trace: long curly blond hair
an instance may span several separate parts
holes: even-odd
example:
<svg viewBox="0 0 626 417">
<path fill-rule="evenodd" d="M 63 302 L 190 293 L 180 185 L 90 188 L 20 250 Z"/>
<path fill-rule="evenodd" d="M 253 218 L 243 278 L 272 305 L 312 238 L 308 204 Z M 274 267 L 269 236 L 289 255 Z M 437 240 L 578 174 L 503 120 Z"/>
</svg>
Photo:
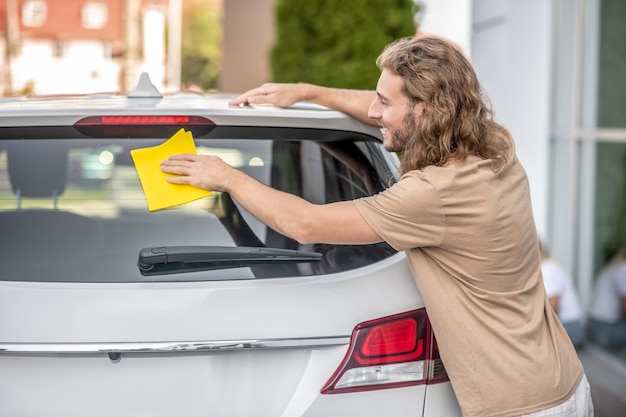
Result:
<svg viewBox="0 0 626 417">
<path fill-rule="evenodd" d="M 510 161 L 514 159 L 515 149 L 513 140 L 509 132 L 501 125 L 494 120 L 493 113 L 470 62 L 458 47 L 444 39 L 430 36 L 400 39 L 388 45 L 376 61 L 378 67 L 404 78 L 404 94 L 410 99 L 412 104 L 422 101 L 426 103 L 426 108 L 421 118 L 416 121 L 416 130 L 407 144 L 402 157 L 402 173 L 433 165 L 442 166 L 452 159 L 462 160 L 471 155 L 493 160 L 493 171 L 499 171 Z"/>
</svg>

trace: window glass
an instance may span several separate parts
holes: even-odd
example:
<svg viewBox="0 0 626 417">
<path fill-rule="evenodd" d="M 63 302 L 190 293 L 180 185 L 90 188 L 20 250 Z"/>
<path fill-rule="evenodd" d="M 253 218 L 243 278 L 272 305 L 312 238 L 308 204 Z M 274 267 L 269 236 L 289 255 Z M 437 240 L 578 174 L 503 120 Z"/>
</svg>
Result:
<svg viewBox="0 0 626 417">
<path fill-rule="evenodd" d="M 260 223 L 227 194 L 215 192 L 212 196 L 166 210 L 149 212 L 129 150 L 159 145 L 164 139 L 65 139 L 51 140 L 26 139 L 0 141 L 0 261 L 3 277 L 13 280 L 80 281 L 88 282 L 166 280 L 239 279 L 282 277 L 338 272 L 363 266 L 395 253 L 387 244 L 355 246 L 320 245 L 303 246 Z M 375 142 L 274 140 L 195 138 L 198 153 L 214 154 L 266 184 L 317 203 L 325 203 L 362 197 L 381 191 L 389 185 L 389 178 L 398 178 L 394 166 L 388 164 L 381 145 Z M 264 247 L 321 252 L 323 261 L 282 266 L 230 268 L 211 271 L 143 277 L 137 267 L 139 250 L 165 246 L 226 246 Z"/>
<path fill-rule="evenodd" d="M 608 142 L 600 140 L 596 146 L 595 214 L 596 246 L 594 264 L 596 274 L 604 264 L 619 248 L 626 240 L 626 211 L 624 189 L 626 185 L 626 143 Z M 619 0 L 604 0 L 600 3 L 599 46 L 597 123 L 599 128 L 626 128 L 626 84 L 623 79 L 626 72 L 626 49 L 623 41 L 626 37 L 626 27 L 623 23 L 623 18 L 626 14 L 626 2 Z"/>
<path fill-rule="evenodd" d="M 45 0 L 26 0 L 22 6 L 22 25 L 29 27 L 39 27 L 43 26 L 46 21 L 47 17 L 47 4 Z"/>
<path fill-rule="evenodd" d="M 626 72 L 626 49 L 624 41 L 626 34 L 626 26 L 624 22 L 626 15 L 626 3 L 622 0 L 602 0 L 600 10 L 600 23 L 599 28 L 600 34 L 599 47 L 598 102 L 598 126 L 604 128 L 626 128 L 626 83 L 624 79 Z"/>
<path fill-rule="evenodd" d="M 614 143 L 598 142 L 597 147 L 597 157 L 599 162 L 596 166 L 596 190 L 595 211 L 596 215 L 595 226 L 596 240 L 598 247 L 595 271 L 596 273 L 620 248 L 625 241 L 626 233 L 626 143 Z"/>
<path fill-rule="evenodd" d="M 97 1 L 87 1 L 83 6 L 81 12 L 81 22 L 84 27 L 90 29 L 98 29 L 102 28 L 106 25 L 108 18 L 108 11 L 107 4 L 103 2 Z"/>
<path fill-rule="evenodd" d="M 610 351 L 618 357 L 626 361 L 626 252 L 622 251 L 626 244 L 626 133 L 626 84 L 623 79 L 626 72 L 626 51 L 623 40 L 626 36 L 626 27 L 623 23 L 626 12 L 626 3 L 621 0 L 602 0 L 600 4 L 599 38 L 598 45 L 597 113 L 598 139 L 595 151 L 596 158 L 594 211 L 595 215 L 594 226 L 593 293 L 590 300 L 587 334 L 591 342 Z M 612 140 L 605 135 L 607 127 L 612 130 Z"/>
</svg>

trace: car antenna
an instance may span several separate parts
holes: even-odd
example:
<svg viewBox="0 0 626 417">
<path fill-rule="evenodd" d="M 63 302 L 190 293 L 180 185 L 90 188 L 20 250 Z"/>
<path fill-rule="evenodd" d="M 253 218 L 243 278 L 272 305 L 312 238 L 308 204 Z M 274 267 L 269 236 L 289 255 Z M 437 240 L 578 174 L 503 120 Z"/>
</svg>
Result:
<svg viewBox="0 0 626 417">
<path fill-rule="evenodd" d="M 147 72 L 142 72 L 138 83 L 130 92 L 128 95 L 129 98 L 162 98 L 162 95 L 157 88 L 153 85 Z"/>
</svg>

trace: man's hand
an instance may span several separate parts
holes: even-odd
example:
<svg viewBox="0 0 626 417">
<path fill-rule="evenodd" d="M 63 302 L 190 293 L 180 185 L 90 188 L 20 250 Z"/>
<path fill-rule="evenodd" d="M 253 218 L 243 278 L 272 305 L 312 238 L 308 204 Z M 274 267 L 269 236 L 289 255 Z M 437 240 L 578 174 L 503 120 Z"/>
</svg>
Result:
<svg viewBox="0 0 626 417">
<path fill-rule="evenodd" d="M 166 160 L 161 162 L 161 171 L 167 173 L 176 175 L 168 178 L 167 181 L 173 184 L 188 184 L 203 189 L 211 191 L 227 191 L 230 180 L 235 169 L 216 156 L 191 154 L 180 154 L 171 156 Z"/>
<path fill-rule="evenodd" d="M 300 101 L 305 101 L 309 98 L 308 95 L 309 85 L 301 83 L 289 83 L 285 84 L 267 83 L 259 87 L 249 90 L 233 100 L 229 104 L 235 106 L 246 104 L 272 104 L 279 107 L 288 107 Z"/>
<path fill-rule="evenodd" d="M 378 126 L 376 121 L 368 117 L 368 109 L 376 97 L 376 92 L 367 90 L 357 90 L 337 88 L 331 88 L 305 83 L 266 83 L 259 87 L 249 90 L 233 100 L 229 104 L 233 106 L 248 104 L 272 104 L 278 107 L 288 107 L 298 102 L 308 102 L 316 104 L 345 113 L 369 125 Z"/>
</svg>

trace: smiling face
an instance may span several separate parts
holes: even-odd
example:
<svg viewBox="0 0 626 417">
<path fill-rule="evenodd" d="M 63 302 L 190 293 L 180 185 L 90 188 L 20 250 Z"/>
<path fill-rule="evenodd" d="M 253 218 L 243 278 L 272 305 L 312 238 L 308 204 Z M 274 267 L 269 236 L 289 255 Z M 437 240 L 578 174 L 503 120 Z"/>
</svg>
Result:
<svg viewBox="0 0 626 417">
<path fill-rule="evenodd" d="M 398 152 L 404 150 L 410 137 L 415 134 L 416 126 L 416 121 L 422 116 L 425 106 L 425 102 L 412 100 L 403 93 L 403 80 L 400 76 L 396 75 L 386 69 L 382 71 L 376 89 L 377 97 L 371 105 L 368 114 L 369 117 L 377 121 L 381 128 L 384 140 L 383 145 L 386 150 L 392 152 Z"/>
</svg>

